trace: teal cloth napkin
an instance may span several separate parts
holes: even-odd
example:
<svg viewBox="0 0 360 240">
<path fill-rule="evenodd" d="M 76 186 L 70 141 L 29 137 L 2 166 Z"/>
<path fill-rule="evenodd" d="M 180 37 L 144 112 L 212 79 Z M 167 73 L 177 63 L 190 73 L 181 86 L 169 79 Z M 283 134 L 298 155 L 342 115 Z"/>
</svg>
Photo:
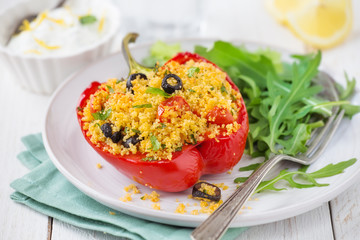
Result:
<svg viewBox="0 0 360 240">
<path fill-rule="evenodd" d="M 28 174 L 12 182 L 10 186 L 16 190 L 11 196 L 12 200 L 24 204 L 37 211 L 75 226 L 103 232 L 117 236 L 132 239 L 190 239 L 190 235 L 193 230 L 192 228 L 177 227 L 153 222 L 133 217 L 112 209 L 97 202 L 80 191 L 69 182 L 56 168 L 50 160 L 43 145 L 41 134 L 36 134 L 23 137 L 22 141 L 28 150 L 20 153 L 18 157 L 22 164 L 31 170 Z M 222 239 L 234 239 L 246 228 L 233 228 L 228 230 Z M 110 215 L 108 211 L 115 212 L 115 215 Z"/>
</svg>

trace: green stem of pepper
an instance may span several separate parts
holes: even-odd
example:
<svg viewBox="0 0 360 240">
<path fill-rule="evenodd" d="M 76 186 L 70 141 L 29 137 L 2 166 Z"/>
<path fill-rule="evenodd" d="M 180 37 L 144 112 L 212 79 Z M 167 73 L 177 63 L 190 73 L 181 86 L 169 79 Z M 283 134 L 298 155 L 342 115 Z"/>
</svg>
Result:
<svg viewBox="0 0 360 240">
<path fill-rule="evenodd" d="M 128 33 L 124 38 L 122 42 L 122 50 L 125 56 L 126 61 L 130 69 L 129 70 L 129 76 L 133 73 L 145 73 L 145 74 L 153 71 L 153 68 L 146 67 L 138 63 L 132 56 L 129 49 L 128 44 L 130 43 L 134 43 L 139 35 L 136 33 Z"/>
</svg>

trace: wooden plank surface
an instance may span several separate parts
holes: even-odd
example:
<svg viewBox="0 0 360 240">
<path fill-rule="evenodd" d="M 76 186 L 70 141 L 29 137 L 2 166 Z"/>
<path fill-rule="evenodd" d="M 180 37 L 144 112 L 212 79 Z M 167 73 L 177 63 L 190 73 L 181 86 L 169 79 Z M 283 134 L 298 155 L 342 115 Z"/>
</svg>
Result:
<svg viewBox="0 0 360 240">
<path fill-rule="evenodd" d="M 323 240 L 329 240 L 333 239 L 332 224 L 329 212 L 328 202 L 320 207 L 314 210 L 286 220 L 268 224 L 256 226 L 250 228 L 238 237 L 237 240 L 255 240 L 272 239 L 277 240 L 300 239 Z"/>
<path fill-rule="evenodd" d="M 1 120 L 0 124 L 2 129 L 0 137 L 0 164 L 1 168 L 0 183 L 0 239 L 47 239 L 47 227 L 48 217 L 40 214 L 29 208 L 10 200 L 10 195 L 14 190 L 9 186 L 10 182 L 27 173 L 29 171 L 15 158 L 24 148 L 20 141 L 20 137 L 33 132 L 40 132 L 42 127 L 41 123 L 47 102 L 48 97 L 40 96 L 27 92 L 20 88 L 13 82 L 9 76 L 7 71 L 0 69 L 0 103 L 2 107 Z M 4 66 L 1 61 L 0 66 Z"/>
<path fill-rule="evenodd" d="M 335 238 L 337 240 L 344 240 L 359 239 L 360 233 L 360 184 L 358 184 L 353 186 L 347 191 L 331 201 L 330 205 L 331 209 L 333 226 Z"/>
</svg>

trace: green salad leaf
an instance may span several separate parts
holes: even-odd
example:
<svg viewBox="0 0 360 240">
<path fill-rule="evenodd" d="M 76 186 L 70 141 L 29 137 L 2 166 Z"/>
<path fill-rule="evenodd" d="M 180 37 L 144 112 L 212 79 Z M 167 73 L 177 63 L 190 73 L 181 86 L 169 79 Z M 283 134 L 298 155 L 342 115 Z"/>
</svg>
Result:
<svg viewBox="0 0 360 240">
<path fill-rule="evenodd" d="M 173 44 L 166 44 L 166 43 L 162 41 L 158 41 L 150 47 L 150 55 L 147 57 L 143 59 L 142 63 L 146 66 L 150 67 L 154 67 L 157 62 L 161 65 L 162 65 L 176 54 L 180 52 L 181 52 L 181 46 L 179 43 Z"/>
</svg>

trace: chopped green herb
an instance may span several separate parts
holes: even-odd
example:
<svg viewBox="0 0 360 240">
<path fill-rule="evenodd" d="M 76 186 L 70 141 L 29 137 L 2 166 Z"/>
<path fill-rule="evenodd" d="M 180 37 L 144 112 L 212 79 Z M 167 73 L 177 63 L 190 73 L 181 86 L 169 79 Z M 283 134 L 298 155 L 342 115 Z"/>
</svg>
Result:
<svg viewBox="0 0 360 240">
<path fill-rule="evenodd" d="M 135 133 L 140 134 L 141 132 L 137 129 L 130 129 Z"/>
<path fill-rule="evenodd" d="M 213 87 L 211 87 L 210 90 L 212 91 L 216 88 Z"/>
<path fill-rule="evenodd" d="M 152 161 L 155 159 L 152 157 L 146 157 L 141 159 L 143 160 L 141 161 Z"/>
<path fill-rule="evenodd" d="M 195 134 L 191 134 L 190 137 L 192 138 L 194 146 L 196 143 L 197 145 L 197 141 L 194 135 Z"/>
<path fill-rule="evenodd" d="M 187 72 L 188 77 L 193 77 L 195 73 L 199 73 L 200 69 L 199 67 L 190 67 Z"/>
<path fill-rule="evenodd" d="M 77 107 L 78 112 L 79 111 L 82 111 L 84 109 L 80 107 Z"/>
<path fill-rule="evenodd" d="M 97 21 L 97 18 L 93 15 L 87 15 L 79 17 L 79 20 L 82 25 L 92 24 L 93 23 Z"/>
<path fill-rule="evenodd" d="M 228 94 L 228 93 L 225 86 L 224 85 L 223 83 L 220 90 L 221 90 L 221 93 L 225 93 Z"/>
<path fill-rule="evenodd" d="M 164 75 L 172 74 L 170 73 L 172 72 L 168 69 L 166 69 L 164 73 Z"/>
<path fill-rule="evenodd" d="M 141 105 L 133 105 L 132 108 L 152 108 L 152 104 L 143 104 Z"/>
<path fill-rule="evenodd" d="M 146 93 L 150 93 L 155 95 L 159 95 L 165 97 L 165 98 L 169 98 L 171 95 L 162 90 L 163 89 L 153 87 L 149 87 L 146 89 Z"/>
<path fill-rule="evenodd" d="M 107 85 L 106 86 L 108 89 L 110 93 L 114 93 L 114 90 L 111 86 Z"/>
<path fill-rule="evenodd" d="M 157 136 L 151 135 L 150 134 L 150 139 L 152 146 L 152 150 L 157 151 L 160 149 L 161 145 L 157 138 L 155 137 Z"/>
<path fill-rule="evenodd" d="M 100 128 L 101 127 L 99 123 L 95 123 L 95 126 L 98 126 Z"/>
<path fill-rule="evenodd" d="M 158 126 L 157 129 L 162 129 L 166 127 L 166 125 L 165 124 L 161 122 L 160 125 L 162 126 Z"/>
<path fill-rule="evenodd" d="M 189 92 L 195 93 L 196 91 L 192 89 L 188 89 Z"/>
<path fill-rule="evenodd" d="M 203 193 L 207 194 L 207 190 L 205 189 L 204 188 Z"/>
<path fill-rule="evenodd" d="M 140 197 L 141 200 L 144 200 L 145 198 L 145 196 Z"/>
<path fill-rule="evenodd" d="M 175 148 L 175 151 L 182 151 L 182 146 Z"/>
<path fill-rule="evenodd" d="M 154 68 L 154 73 L 157 74 L 159 70 L 159 66 L 160 67 L 158 62 L 156 62 Z"/>
<path fill-rule="evenodd" d="M 236 97 L 232 94 L 230 94 L 230 96 L 233 102 L 236 102 L 237 101 Z"/>
<path fill-rule="evenodd" d="M 105 109 L 102 110 L 95 113 L 92 113 L 92 117 L 93 116 L 95 120 L 105 120 L 109 117 L 112 110 L 110 109 L 109 109 L 105 111 Z"/>
<path fill-rule="evenodd" d="M 161 144 L 161 148 L 164 149 L 166 148 L 166 144 Z"/>
<path fill-rule="evenodd" d="M 120 79 L 119 78 L 116 82 L 116 84 L 118 84 L 126 80 L 123 78 Z"/>
</svg>

